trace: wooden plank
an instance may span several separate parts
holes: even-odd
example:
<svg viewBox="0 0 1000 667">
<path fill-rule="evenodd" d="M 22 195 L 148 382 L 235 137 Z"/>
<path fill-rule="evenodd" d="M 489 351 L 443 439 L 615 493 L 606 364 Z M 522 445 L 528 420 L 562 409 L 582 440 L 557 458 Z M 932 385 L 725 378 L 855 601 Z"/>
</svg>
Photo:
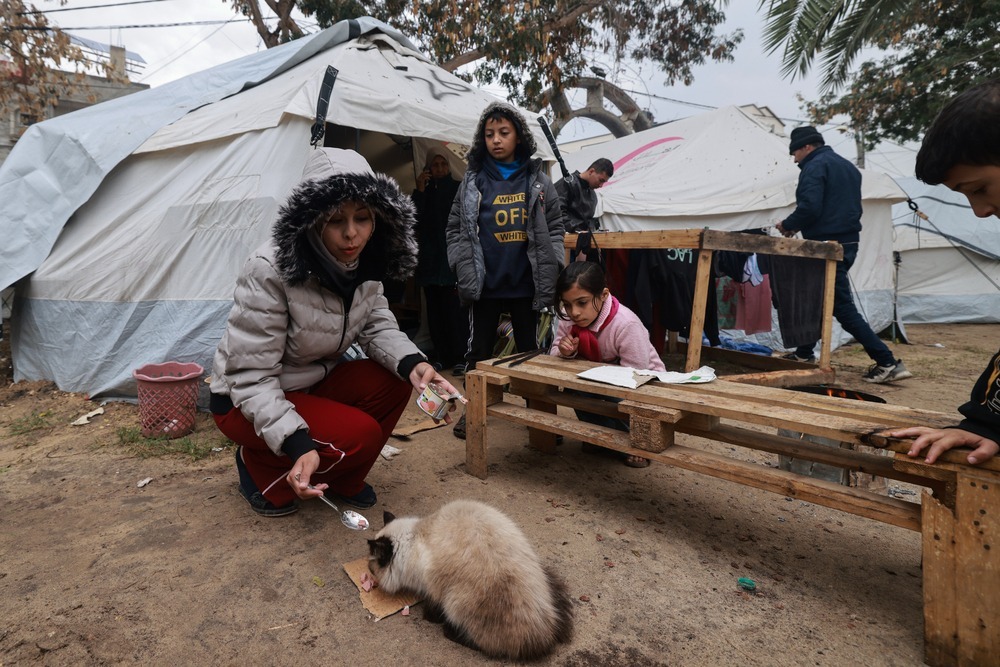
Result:
<svg viewBox="0 0 1000 667">
<path fill-rule="evenodd" d="M 696 429 L 707 431 L 711 431 L 719 427 L 720 421 L 718 417 L 714 416 L 699 414 L 686 413 L 680 422 L 685 428 Z"/>
<path fill-rule="evenodd" d="M 955 511 L 955 588 L 958 665 L 979 665 L 996 664 L 1000 657 L 1000 557 L 995 550 L 1000 549 L 1000 481 L 996 475 L 988 475 L 977 469 L 967 468 L 958 474 Z"/>
<path fill-rule="evenodd" d="M 933 466 L 927 466 L 920 457 L 902 459 L 897 456 L 897 460 L 906 460 L 921 466 L 937 468 L 944 468 L 954 471 L 969 467 L 967 457 L 972 449 L 966 448 L 958 448 L 941 453 Z M 906 454 L 912 445 L 913 439 L 894 438 L 881 433 L 873 433 L 860 436 L 859 441 L 867 445 L 891 450 L 899 454 Z M 994 458 L 977 464 L 976 469 L 994 472 L 1000 472 L 1000 459 Z M 957 423 L 958 419 L 953 419 L 952 424 Z M 917 423 L 913 425 L 931 425 Z"/>
<path fill-rule="evenodd" d="M 505 402 L 493 405 L 487 408 L 487 415 L 527 426 L 546 430 L 554 434 L 577 438 L 581 440 L 619 451 L 632 452 L 640 456 L 646 455 L 642 450 L 635 450 L 631 447 L 628 433 L 562 416 L 539 412 Z"/>
<path fill-rule="evenodd" d="M 608 417 L 627 420 L 628 416 L 619 409 L 619 403 L 612 401 L 577 394 L 569 392 L 561 392 L 553 387 L 545 387 L 543 391 L 538 391 L 537 387 L 525 389 L 515 393 L 527 399 L 547 401 L 576 410 L 582 410 Z"/>
<path fill-rule="evenodd" d="M 818 361 L 821 368 L 831 368 L 831 353 L 832 325 L 835 296 L 835 281 L 837 262 L 833 260 L 826 260 L 825 267 L 824 289 L 821 328 L 821 349 Z"/>
<path fill-rule="evenodd" d="M 782 388 L 809 385 L 829 384 L 835 381 L 835 371 L 831 368 L 822 368 L 808 363 L 807 368 L 792 370 L 777 370 L 759 373 L 749 373 L 727 376 L 720 378 L 728 382 L 758 386 Z"/>
<path fill-rule="evenodd" d="M 594 232 L 594 238 L 598 247 L 608 249 L 626 249 L 703 248 L 711 250 L 728 250 L 740 252 L 757 252 L 763 254 L 776 254 L 838 260 L 843 257 L 842 247 L 837 243 L 763 236 L 713 230 L 685 229 L 681 230 L 656 230 L 633 232 Z M 565 234 L 564 246 L 567 250 L 576 248 L 578 234 Z"/>
<path fill-rule="evenodd" d="M 603 249 L 649 249 L 682 248 L 696 249 L 700 247 L 702 230 L 698 229 L 685 229 L 683 230 L 655 230 L 635 232 L 609 232 L 601 231 L 593 233 L 596 246 Z M 566 234 L 564 238 L 564 247 L 575 250 L 578 234 Z"/>
<path fill-rule="evenodd" d="M 757 464 L 744 462 L 678 445 L 670 447 L 661 452 L 653 452 L 631 447 L 627 434 L 615 430 L 588 424 L 564 417 L 542 413 L 503 402 L 486 408 L 488 415 L 547 430 L 610 448 L 719 478 L 792 497 L 913 530 L 919 530 L 919 505 L 886 497 L 789 472 L 767 468 Z"/>
<path fill-rule="evenodd" d="M 740 366 L 744 368 L 765 371 L 815 369 L 817 364 L 812 364 L 784 359 L 778 356 L 769 356 L 716 347 L 707 347 L 702 350 L 702 363 L 712 360 L 717 360 Z M 685 344 L 680 342 L 681 351 L 685 350 Z M 734 377 L 726 375 L 727 379 Z"/>
<path fill-rule="evenodd" d="M 740 252 L 751 252 L 763 254 L 791 255 L 821 259 L 832 259 L 837 260 L 843 258 L 843 250 L 839 243 L 806 240 L 713 230 L 705 229 L 702 236 L 702 247 L 714 250 L 726 250 Z"/>
<path fill-rule="evenodd" d="M 840 467 L 850 470 L 925 486 L 928 481 L 921 475 L 898 470 L 891 458 L 858 452 L 850 449 L 832 447 L 808 441 L 726 425 L 721 425 L 711 429 L 692 428 L 683 422 L 675 428 L 678 432 L 761 451 Z"/>
<path fill-rule="evenodd" d="M 620 410 L 630 415 L 639 416 L 645 418 L 658 420 L 673 425 L 688 415 L 682 411 L 655 407 L 648 404 L 625 399 L 618 404 Z"/>
<path fill-rule="evenodd" d="M 486 412 L 487 406 L 487 379 L 483 372 L 476 370 L 465 373 L 465 379 L 467 404 L 466 409 L 466 468 L 469 473 L 481 479 L 486 479 L 488 473 L 487 450 Z"/>
<path fill-rule="evenodd" d="M 954 538 L 955 518 L 951 511 L 926 491 L 921 498 L 922 518 L 922 582 L 924 609 L 924 640 L 925 662 L 933 667 L 953 666 L 957 664 L 957 632 L 955 570 L 955 543 Z"/>
<path fill-rule="evenodd" d="M 504 368 L 494 365 L 505 360 L 501 358 L 497 358 L 478 362 L 475 370 L 484 373 L 487 379 L 490 384 L 507 385 L 510 381 L 510 377 L 504 373 Z"/>
<path fill-rule="evenodd" d="M 692 306 L 692 312 L 689 327 L 685 372 L 691 372 L 698 369 L 701 365 L 702 338 L 704 327 L 708 295 L 711 282 L 712 250 L 701 250 L 698 254 L 695 285 Z"/>
<path fill-rule="evenodd" d="M 724 456 L 701 452 L 678 444 L 660 453 L 646 453 L 647 458 L 704 474 L 787 496 L 913 530 L 920 530 L 919 505 L 887 497 L 786 471 L 768 468 L 756 464 L 737 461 Z"/>
</svg>

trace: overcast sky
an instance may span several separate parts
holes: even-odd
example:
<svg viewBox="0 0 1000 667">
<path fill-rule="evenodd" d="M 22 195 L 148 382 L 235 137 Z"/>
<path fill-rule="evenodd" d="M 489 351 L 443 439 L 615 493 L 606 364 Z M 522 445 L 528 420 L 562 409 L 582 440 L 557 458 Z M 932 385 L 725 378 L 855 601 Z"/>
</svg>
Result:
<svg viewBox="0 0 1000 667">
<path fill-rule="evenodd" d="M 155 86 L 264 48 L 252 25 L 246 20 L 227 23 L 148 28 L 127 26 L 233 20 L 237 19 L 228 0 L 150 0 L 120 5 L 128 0 L 71 0 L 62 8 L 53 0 L 34 0 L 37 8 L 47 11 L 49 21 L 83 38 L 124 46 L 147 61 L 142 71 L 131 78 Z M 633 96 L 661 122 L 696 114 L 708 107 L 747 104 L 767 106 L 791 128 L 804 123 L 796 93 L 813 100 L 818 96 L 818 74 L 792 80 L 780 77 L 780 54 L 764 55 L 761 45 L 762 20 L 758 15 L 755 0 L 735 0 L 725 9 L 727 20 L 723 33 L 742 27 L 745 38 L 736 51 L 734 63 L 708 64 L 694 69 L 694 85 L 664 87 L 662 74 L 651 67 L 625 69 L 613 81 L 635 92 Z M 871 166 L 894 172 L 912 171 L 912 149 L 887 146 L 868 158 Z M 846 157 L 854 158 L 854 143 L 850 136 L 828 127 L 824 132 L 827 142 Z M 586 121 L 576 121 L 561 134 L 560 141 L 599 134 L 600 128 Z M 607 69 L 613 69 L 608 58 Z M 81 29 L 96 26 L 101 29 Z"/>
</svg>

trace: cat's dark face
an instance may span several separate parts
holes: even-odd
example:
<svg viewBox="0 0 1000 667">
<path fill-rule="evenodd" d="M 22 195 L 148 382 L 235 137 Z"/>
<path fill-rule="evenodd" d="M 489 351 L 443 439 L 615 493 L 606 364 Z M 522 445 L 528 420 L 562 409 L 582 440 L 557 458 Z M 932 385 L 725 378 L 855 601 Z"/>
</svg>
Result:
<svg viewBox="0 0 1000 667">
<path fill-rule="evenodd" d="M 389 537 L 384 535 L 386 529 L 383 529 L 375 539 L 368 540 L 369 550 L 369 571 L 378 579 L 381 572 L 388 568 L 393 558 L 394 552 L 393 542 Z M 384 526 L 389 524 L 397 518 L 389 511 L 384 511 L 383 516 Z"/>
<path fill-rule="evenodd" d="M 372 540 L 368 540 L 369 550 L 369 569 L 373 575 L 378 576 L 380 570 L 383 570 L 388 567 L 392 560 L 394 550 L 392 541 L 387 536 L 382 536 Z"/>
</svg>

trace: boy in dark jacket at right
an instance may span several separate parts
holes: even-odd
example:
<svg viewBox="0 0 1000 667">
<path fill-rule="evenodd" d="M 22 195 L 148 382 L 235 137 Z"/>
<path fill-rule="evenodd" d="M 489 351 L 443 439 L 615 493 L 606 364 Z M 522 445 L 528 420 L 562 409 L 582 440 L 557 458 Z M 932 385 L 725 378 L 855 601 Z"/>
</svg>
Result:
<svg viewBox="0 0 1000 667">
<path fill-rule="evenodd" d="M 929 184 L 943 184 L 967 197 L 977 217 L 1000 217 L 1000 79 L 995 79 L 970 89 L 955 97 L 939 114 L 926 134 L 916 160 L 916 177 Z M 974 450 L 966 457 L 969 463 L 975 465 L 996 456 L 1000 450 L 1000 351 L 997 351 L 973 388 L 970 401 L 959 407 L 959 412 L 966 418 L 955 427 L 944 429 L 917 427 L 892 431 L 891 436 L 916 438 L 907 455 L 917 457 L 926 449 L 925 460 L 931 464 L 944 452 L 955 447 L 970 447 Z"/>
</svg>

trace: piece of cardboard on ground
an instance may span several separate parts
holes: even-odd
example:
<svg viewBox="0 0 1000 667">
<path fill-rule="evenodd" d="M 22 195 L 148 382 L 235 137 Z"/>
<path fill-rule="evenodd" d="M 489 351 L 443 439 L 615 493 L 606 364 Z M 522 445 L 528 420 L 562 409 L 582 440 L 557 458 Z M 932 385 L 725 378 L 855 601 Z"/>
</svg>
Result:
<svg viewBox="0 0 1000 667">
<path fill-rule="evenodd" d="M 368 558 L 360 558 L 343 565 L 345 571 L 358 589 L 360 598 L 366 609 L 374 616 L 374 620 L 377 621 L 401 611 L 404 607 L 415 604 L 420 601 L 417 596 L 410 594 L 403 594 L 389 595 L 380 588 L 376 587 L 369 591 L 365 591 L 362 584 L 362 575 L 368 572 Z"/>
<path fill-rule="evenodd" d="M 427 419 L 407 426 L 398 427 L 394 429 L 391 435 L 397 438 L 407 438 L 419 432 L 436 428 L 443 426 L 446 423 L 442 420 L 436 422 L 431 419 Z"/>
</svg>

